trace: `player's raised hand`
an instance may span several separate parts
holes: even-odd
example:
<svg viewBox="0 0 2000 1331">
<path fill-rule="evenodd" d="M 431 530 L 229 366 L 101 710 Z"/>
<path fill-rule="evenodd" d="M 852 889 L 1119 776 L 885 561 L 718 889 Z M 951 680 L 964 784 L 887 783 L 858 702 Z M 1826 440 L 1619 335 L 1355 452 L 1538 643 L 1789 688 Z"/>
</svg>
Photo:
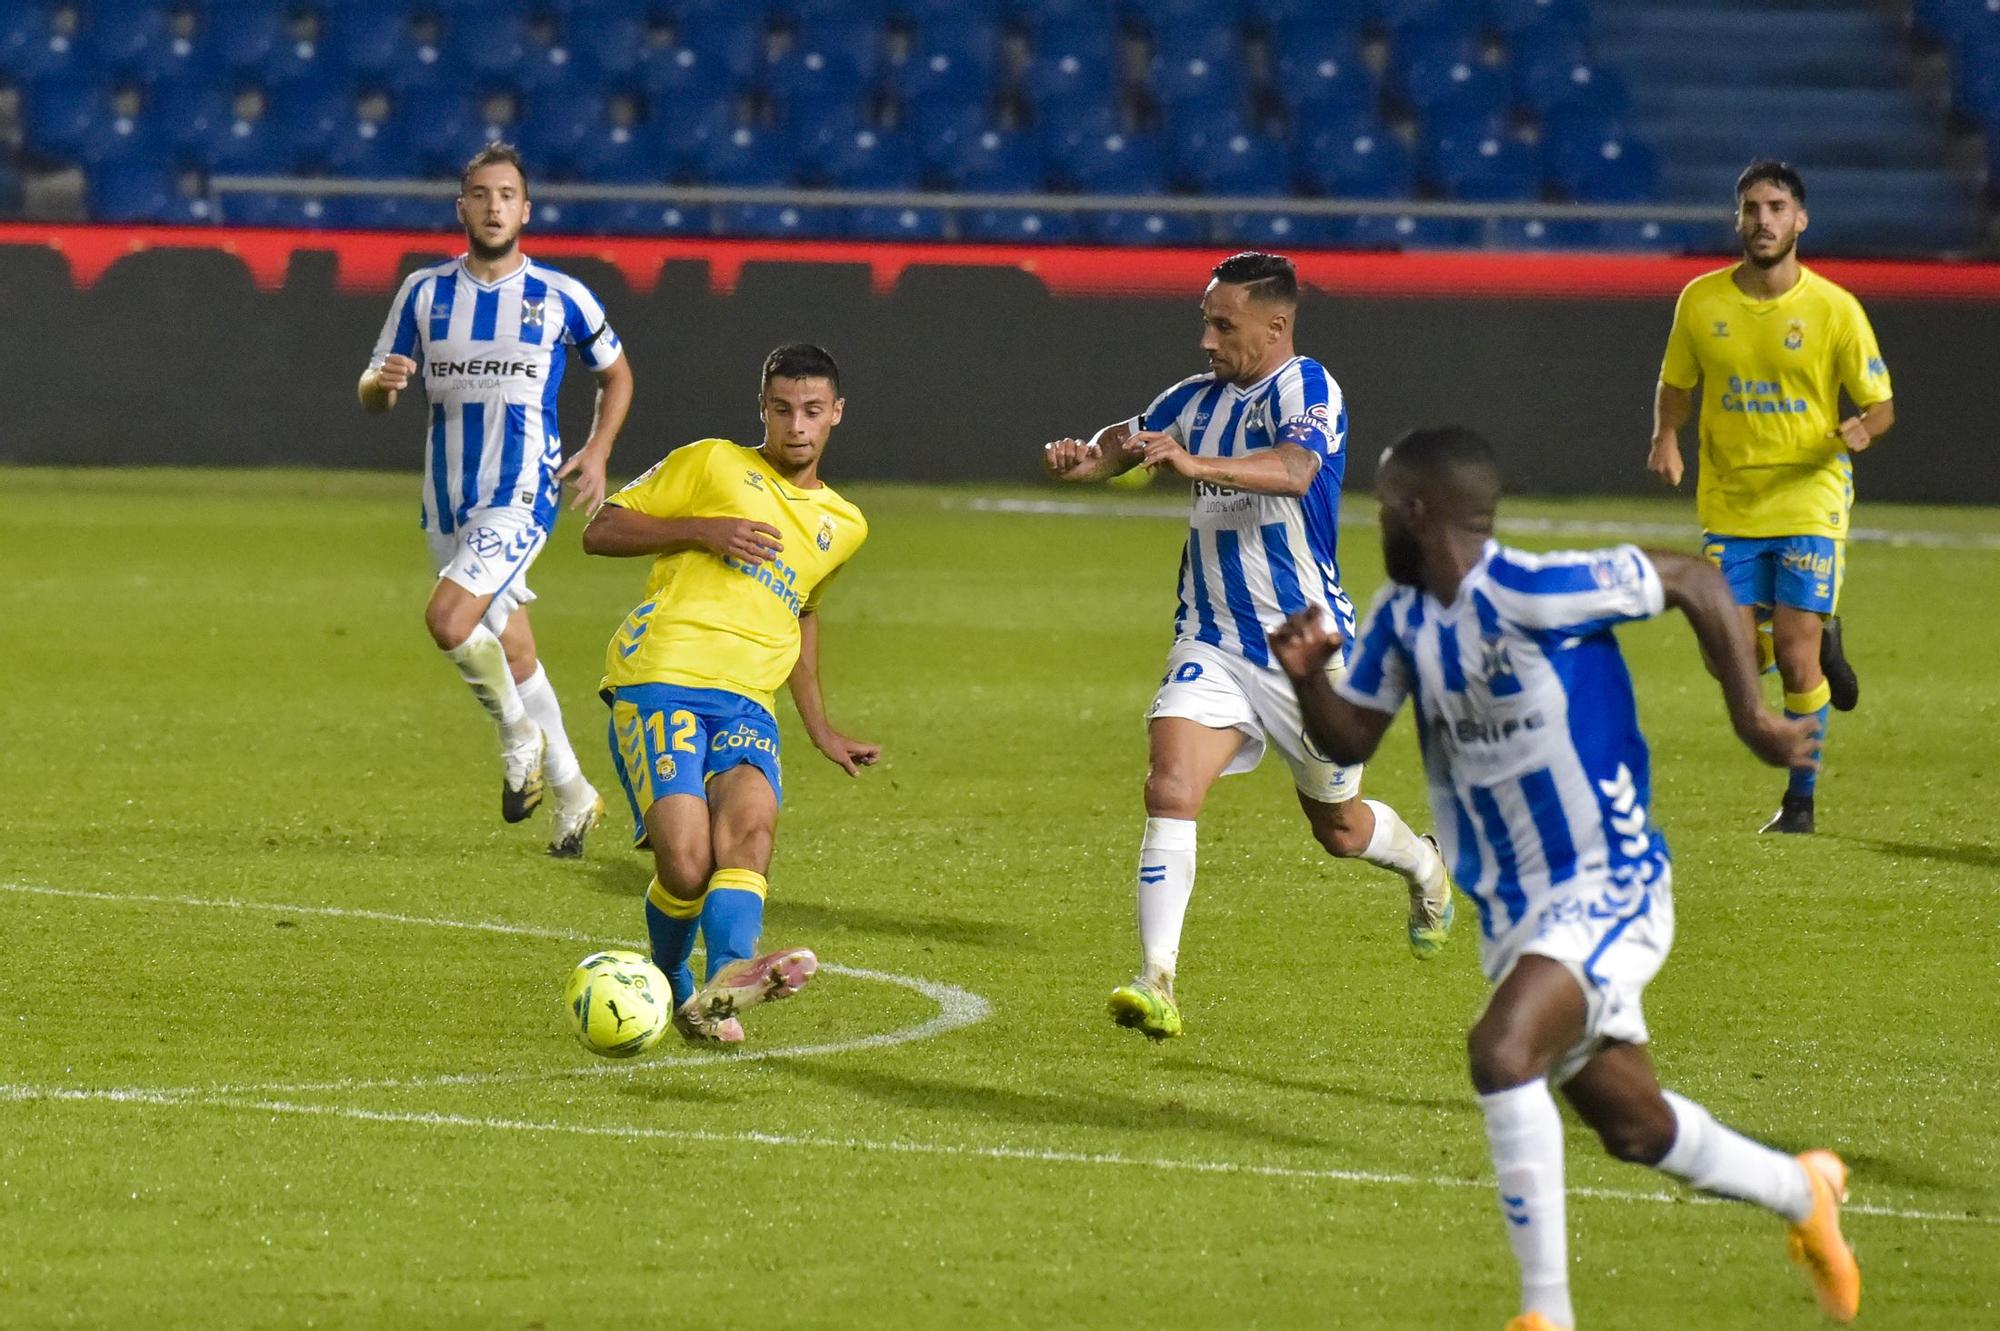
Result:
<svg viewBox="0 0 2000 1331">
<path fill-rule="evenodd" d="M 716 518 L 710 520 L 704 544 L 716 554 L 750 565 L 759 564 L 783 551 L 781 532 L 768 524 L 750 519 L 736 518 Z"/>
<path fill-rule="evenodd" d="M 1684 475 L 1684 465 L 1678 436 L 1673 434 L 1662 434 L 1654 437 L 1647 461 L 1647 469 L 1671 486 L 1678 487 Z"/>
<path fill-rule="evenodd" d="M 880 760 L 881 750 L 879 745 L 851 739 L 833 730 L 814 738 L 815 747 L 851 777 L 858 775 L 860 768 L 873 765 Z"/>
<path fill-rule="evenodd" d="M 1056 479 L 1066 481 L 1086 481 L 1095 479 L 1102 460 L 1100 451 L 1095 444 L 1071 438 L 1066 438 L 1045 444 L 1044 463 L 1046 471 Z"/>
<path fill-rule="evenodd" d="M 1321 621 L 1320 611 L 1308 609 L 1293 613 L 1267 636 L 1273 654 L 1289 676 L 1295 679 L 1303 679 L 1324 671 L 1344 641 L 1338 632 L 1329 633 Z"/>
<path fill-rule="evenodd" d="M 419 367 L 413 358 L 398 354 L 388 354 L 376 371 L 376 381 L 383 389 L 393 392 L 398 392 L 407 387 Z"/>
<path fill-rule="evenodd" d="M 1839 438 L 1850 453 L 1861 452 L 1868 448 L 1874 439 L 1862 418 L 1857 415 L 1842 420 L 1836 428 L 1828 433 L 1828 438 Z"/>
<path fill-rule="evenodd" d="M 1177 474 L 1189 475 L 1193 458 L 1173 435 L 1156 431 L 1141 431 L 1126 437 L 1121 446 L 1127 456 L 1150 469 L 1164 468 Z"/>
<path fill-rule="evenodd" d="M 1814 716 L 1790 717 L 1782 716 L 1760 705 L 1736 727 L 1739 738 L 1757 757 L 1770 766 L 1784 768 L 1818 768 L 1821 740 L 1816 733 L 1818 722 Z"/>
<path fill-rule="evenodd" d="M 594 511 L 602 502 L 607 487 L 606 474 L 606 455 L 604 451 L 586 447 L 568 458 L 556 472 L 557 479 L 570 485 L 573 495 L 570 510 Z"/>
</svg>

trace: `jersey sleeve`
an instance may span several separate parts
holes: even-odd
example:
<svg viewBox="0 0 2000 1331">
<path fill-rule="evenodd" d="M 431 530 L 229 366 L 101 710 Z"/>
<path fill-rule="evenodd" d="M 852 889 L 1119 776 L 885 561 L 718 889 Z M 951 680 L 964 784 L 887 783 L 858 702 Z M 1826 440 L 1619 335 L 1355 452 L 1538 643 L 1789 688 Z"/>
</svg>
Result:
<svg viewBox="0 0 2000 1331">
<path fill-rule="evenodd" d="M 1692 389 L 1700 380 L 1700 367 L 1695 351 L 1695 345 L 1690 321 L 1692 317 L 1690 296 L 1691 286 L 1683 290 L 1677 301 L 1659 376 L 1660 381 L 1671 387 L 1684 390 Z"/>
<path fill-rule="evenodd" d="M 564 306 L 563 341 L 577 349 L 591 370 L 601 371 L 611 366 L 622 353 L 622 343 L 610 326 L 602 305 L 591 291 L 580 283 L 571 280 L 560 288 Z"/>
<path fill-rule="evenodd" d="M 1871 325 L 1858 300 L 1849 297 L 1844 303 L 1840 330 L 1835 343 L 1835 366 L 1841 386 L 1856 405 L 1863 408 L 1885 401 L 1893 395 L 1890 377 Z"/>
<path fill-rule="evenodd" d="M 1395 587 L 1390 583 L 1379 592 L 1358 633 L 1356 646 L 1350 655 L 1346 671 L 1335 680 L 1335 693 L 1357 707 L 1391 715 L 1398 711 L 1411 690 L 1412 680 L 1408 652 L 1396 632 Z"/>
<path fill-rule="evenodd" d="M 1526 629 L 1581 637 L 1622 623 L 1654 617 L 1665 609 L 1664 588 L 1654 564 L 1637 545 L 1627 544 L 1598 550 L 1559 552 L 1537 555 L 1506 549 L 1495 554 L 1488 564 L 1490 596 L 1500 616 Z"/>
<path fill-rule="evenodd" d="M 407 277 L 397 292 L 372 353 L 368 368 L 378 369 L 391 353 L 422 360 L 422 347 L 418 332 L 418 294 L 429 274 L 420 271 Z"/>
<path fill-rule="evenodd" d="M 1326 459 L 1337 455 L 1344 445 L 1346 421 L 1342 392 L 1321 364 L 1304 358 L 1278 375 L 1272 420 L 1273 444 L 1295 444 Z"/>
<path fill-rule="evenodd" d="M 1184 422 L 1188 408 L 1205 386 L 1214 381 L 1210 375 L 1196 375 L 1184 380 L 1159 394 L 1144 412 L 1130 423 L 1134 431 L 1164 432 L 1186 447 L 1187 437 Z"/>
<path fill-rule="evenodd" d="M 653 517 L 681 517 L 695 515 L 697 502 L 713 451 L 713 446 L 697 442 L 674 450 L 648 471 L 606 498 L 605 502 Z"/>
</svg>

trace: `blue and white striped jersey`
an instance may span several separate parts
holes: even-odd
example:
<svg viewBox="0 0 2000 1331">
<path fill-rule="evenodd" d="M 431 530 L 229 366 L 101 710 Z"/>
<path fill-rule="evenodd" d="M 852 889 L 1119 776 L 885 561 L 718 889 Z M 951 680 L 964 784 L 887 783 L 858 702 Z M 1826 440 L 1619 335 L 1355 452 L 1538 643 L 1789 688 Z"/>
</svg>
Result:
<svg viewBox="0 0 2000 1331">
<path fill-rule="evenodd" d="M 1611 627 L 1661 613 L 1665 596 L 1657 570 L 1636 545 L 1535 556 L 1489 542 L 1448 607 L 1419 588 L 1387 583 L 1371 609 L 1338 692 L 1357 706 L 1391 714 L 1412 697 L 1437 834 L 1457 884 L 1476 902 L 1488 941 L 1536 929 L 1548 910 L 1572 908 L 1635 918 L 1648 909 L 1648 891 L 1669 868 L 1667 844 L 1650 817 L 1650 764 L 1628 673 Z"/>
<path fill-rule="evenodd" d="M 1337 523 L 1345 466 L 1346 413 L 1341 390 L 1322 365 L 1310 358 L 1295 357 L 1254 385 L 1243 388 L 1208 374 L 1191 377 L 1162 393 L 1133 425 L 1173 435 L 1191 454 L 1204 457 L 1237 456 L 1291 442 L 1317 454 L 1322 461 L 1310 489 L 1302 498 L 1248 493 L 1200 482 L 1193 489 L 1189 537 L 1183 552 L 1175 626 L 1177 640 L 1197 640 L 1241 655 L 1260 667 L 1272 667 L 1266 636 L 1289 614 L 1310 607 L 1320 608 L 1344 636 L 1352 637 L 1354 608 L 1338 582 Z"/>
<path fill-rule="evenodd" d="M 423 491 L 423 527 L 444 534 L 454 533 L 474 510 L 490 507 L 529 506 L 542 528 L 553 527 L 561 493 L 554 475 L 563 457 L 556 402 L 569 347 L 576 347 L 591 370 L 602 370 L 616 362 L 623 349 L 597 298 L 578 280 L 529 260 L 508 276 L 488 285 L 473 278 L 460 258 L 411 273 L 397 294 L 369 364 L 379 366 L 390 353 L 417 359 L 429 407 L 427 463 Z"/>
</svg>

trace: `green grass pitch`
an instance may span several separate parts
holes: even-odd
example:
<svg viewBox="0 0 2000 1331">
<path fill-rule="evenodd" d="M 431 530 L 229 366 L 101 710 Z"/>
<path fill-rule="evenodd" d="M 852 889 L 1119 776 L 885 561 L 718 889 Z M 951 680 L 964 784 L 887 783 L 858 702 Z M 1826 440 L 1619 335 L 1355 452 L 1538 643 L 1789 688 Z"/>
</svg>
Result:
<svg viewBox="0 0 2000 1331">
<path fill-rule="evenodd" d="M 1136 962 L 1131 903 L 1147 704 L 1167 647 L 1179 540 L 1166 492 L 1014 491 L 1010 497 L 1135 506 L 1131 517 L 996 512 L 973 491 L 854 485 L 875 534 L 825 606 L 824 679 L 836 723 L 886 746 L 883 766 L 851 782 L 807 747 L 785 702 L 788 770 L 767 940 L 811 945 L 838 966 L 796 1001 L 754 1014 L 752 1057 L 666 1047 L 630 1066 L 593 1062 L 566 1034 L 558 999 L 571 964 L 597 945 L 641 938 L 645 867 L 613 825 L 578 864 L 544 858 L 546 826 L 499 823 L 493 734 L 420 627 L 428 579 L 413 477 L 349 474 L 0 471 L 0 938 L 0 1326 L 565 1327 L 755 1324 L 787 1328 L 1500 1328 L 1516 1288 L 1461 1049 L 1483 997 L 1470 910 L 1444 959 L 1420 966 L 1403 949 L 1401 885 L 1317 852 L 1277 764 L 1219 786 L 1209 805 L 1180 981 L 1189 1036 L 1158 1048 L 1108 1024 L 1101 1003 Z M 1678 948 L 1647 1000 L 1663 1077 L 1737 1126 L 1790 1149 L 1829 1144 L 1852 1161 L 1866 1327 L 2000 1327 L 2000 860 L 1994 811 L 2000 514 L 1863 506 L 1862 525 L 1948 535 L 1944 542 L 1856 545 L 1844 604 L 1863 707 L 1834 721 L 1816 839 L 1759 839 L 1782 783 L 1736 746 L 1681 620 L 1625 630 L 1677 868 Z M 1572 1254 L 1578 1314 L 1593 1331 L 1818 1326 L 1775 1220 L 1744 1207 L 1693 1203 L 1654 1174 L 1607 1161 L 1572 1119 Z M 539 639 L 590 775 L 610 788 L 596 681 L 604 642 L 641 588 L 642 564 L 584 558 L 570 515 L 535 570 Z M 1563 524 L 1628 523 L 1691 547 L 1690 501 L 1513 503 L 1522 545 L 1603 543 Z M 1427 827 L 1412 737 L 1399 721 L 1368 787 Z M 1364 497 L 1341 548 L 1359 600 L 1381 579 Z"/>
</svg>

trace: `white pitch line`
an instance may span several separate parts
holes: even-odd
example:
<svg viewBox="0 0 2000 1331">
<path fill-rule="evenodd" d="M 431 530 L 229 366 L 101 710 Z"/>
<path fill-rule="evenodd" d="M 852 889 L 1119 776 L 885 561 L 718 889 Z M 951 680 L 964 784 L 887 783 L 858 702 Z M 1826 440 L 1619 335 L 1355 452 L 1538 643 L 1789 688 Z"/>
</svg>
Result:
<svg viewBox="0 0 2000 1331">
<path fill-rule="evenodd" d="M 627 1063 L 599 1061 L 573 1067 L 506 1073 L 461 1073 L 419 1077 L 364 1079 L 352 1078 L 306 1083 L 262 1083 L 170 1088 L 116 1088 L 122 1093 L 191 1099 L 212 1096 L 422 1089 L 515 1083 L 565 1077 L 642 1074 L 657 1069 L 688 1066 L 722 1066 L 784 1058 L 823 1056 L 898 1045 L 933 1038 L 984 1020 L 993 1011 L 988 999 L 958 986 L 876 970 L 821 963 L 821 971 L 863 981 L 891 984 L 911 990 L 937 1004 L 938 1013 L 916 1026 L 820 1044 L 747 1050 L 728 1054 L 666 1056 Z M 359 908 L 67 889 L 20 883 L 0 883 L 0 891 L 75 900 L 239 910 L 479 931 L 518 937 L 572 941 L 600 947 L 604 939 L 577 931 L 496 921 L 468 921 Z M 35 1088 L 0 1087 L 0 1099 L 29 1098 L 13 1092 Z M 629 940 L 618 945 L 643 947 Z"/>
<path fill-rule="evenodd" d="M 586 1124 L 428 1112 L 413 1112 L 227 1096 L 184 1097 L 140 1090 L 51 1089 L 0 1085 L 0 1100 L 94 1101 L 168 1108 L 215 1108 L 267 1114 L 343 1119 L 376 1124 L 670 1142 L 697 1145 L 734 1145 L 987 1160 L 1029 1164 L 1129 1168 L 1153 1171 L 1391 1187 L 1488 1190 L 1493 1186 L 1489 1179 L 1330 1168 L 1314 1168 L 1229 1161 L 1135 1156 L 1117 1152 L 1077 1152 L 1042 1148 L 747 1131 L 737 1132 L 627 1124 Z M 1724 1205 L 1725 1199 L 1692 1194 L 1571 1186 L 1569 1196 L 1626 1203 Z M 2000 1224 L 2000 1217 L 1848 1203 L 1842 1214 L 1931 1223 Z"/>
<path fill-rule="evenodd" d="M 1187 505 L 1137 500 L 1071 500 L 1004 498 L 943 499 L 946 509 L 1029 515 L 1187 520 Z M 1603 519 L 1503 516 L 1497 522 L 1502 533 L 1528 535 L 1595 535 L 1642 539 L 1687 539 L 1699 534 L 1695 524 Z M 1854 526 L 1847 537 L 1852 543 L 1940 549 L 2000 550 L 2000 533 L 1950 532 Z M 1374 528 L 1376 516 L 1361 505 L 1349 505 L 1341 511 L 1340 524 L 1349 528 Z"/>
</svg>

